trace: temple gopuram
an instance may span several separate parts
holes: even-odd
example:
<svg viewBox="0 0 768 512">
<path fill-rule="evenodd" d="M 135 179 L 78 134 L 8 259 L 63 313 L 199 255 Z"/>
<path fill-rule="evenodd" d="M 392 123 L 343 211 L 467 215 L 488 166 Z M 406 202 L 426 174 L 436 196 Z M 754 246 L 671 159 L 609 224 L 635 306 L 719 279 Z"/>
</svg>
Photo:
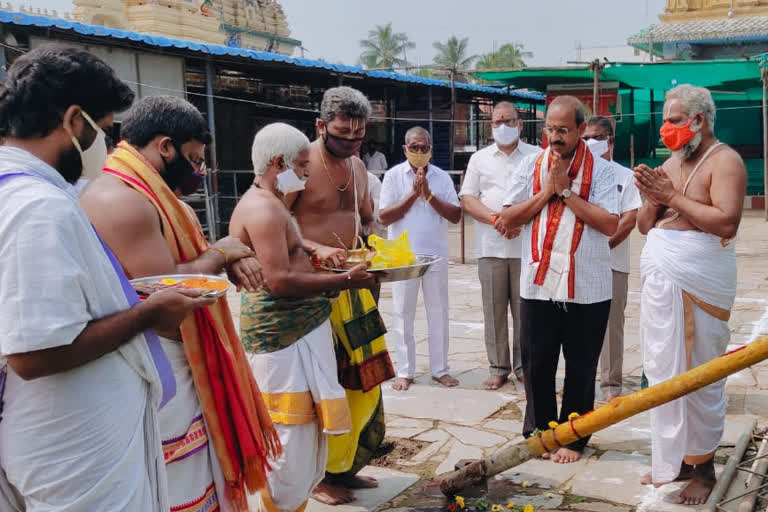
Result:
<svg viewBox="0 0 768 512">
<path fill-rule="evenodd" d="M 171 38 L 272 52 L 289 55 L 302 44 L 299 40 L 290 38 L 290 32 L 283 9 L 276 0 L 186 0 L 73 0 L 74 7 L 72 17 L 76 21 Z"/>
<path fill-rule="evenodd" d="M 655 57 L 667 60 L 700 60 L 734 58 L 744 58 L 768 52 L 768 0 L 667 0 L 665 10 L 659 17 L 660 23 L 647 28 L 629 38 L 627 44 L 645 52 L 652 52 Z"/>
</svg>

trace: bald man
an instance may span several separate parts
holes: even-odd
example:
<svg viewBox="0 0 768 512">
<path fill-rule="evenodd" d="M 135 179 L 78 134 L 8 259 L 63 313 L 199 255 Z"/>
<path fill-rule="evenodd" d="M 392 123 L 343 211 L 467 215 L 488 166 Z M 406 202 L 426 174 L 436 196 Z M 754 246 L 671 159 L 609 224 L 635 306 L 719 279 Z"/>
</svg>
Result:
<svg viewBox="0 0 768 512">
<path fill-rule="evenodd" d="M 573 412 L 583 414 L 593 409 L 596 372 L 608 319 L 612 294 L 612 276 L 609 240 L 618 227 L 616 184 L 610 162 L 593 156 L 582 139 L 586 127 L 584 108 L 576 98 L 562 95 L 551 103 L 546 114 L 544 131 L 550 142 L 548 149 L 541 154 L 528 157 L 514 177 L 504 209 L 496 222 L 496 228 L 504 237 L 522 227 L 522 242 L 520 287 L 521 345 L 527 402 L 523 434 L 528 437 L 537 429 L 547 429 L 548 422 L 557 419 L 563 424 Z M 560 447 L 552 458 L 555 462 L 568 463 L 578 461 L 588 441 L 585 437 L 565 447 Z M 558 416 L 555 389 L 555 377 L 561 347 L 567 364 L 562 405 Z"/>
</svg>

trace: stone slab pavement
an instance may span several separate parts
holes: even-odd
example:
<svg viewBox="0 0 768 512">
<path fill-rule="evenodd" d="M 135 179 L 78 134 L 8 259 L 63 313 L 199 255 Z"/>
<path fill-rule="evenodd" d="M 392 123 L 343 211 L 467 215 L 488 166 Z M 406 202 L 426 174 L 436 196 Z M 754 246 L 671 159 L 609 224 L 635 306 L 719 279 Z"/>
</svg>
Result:
<svg viewBox="0 0 768 512">
<path fill-rule="evenodd" d="M 416 312 L 417 370 L 416 384 L 407 392 L 393 392 L 387 382 L 383 385 L 388 438 L 399 443 L 411 443 L 419 449 L 418 453 L 398 462 L 395 468 L 368 468 L 381 482 L 380 489 L 361 491 L 357 503 L 333 508 L 336 512 L 399 509 L 439 510 L 442 504 L 421 490 L 429 477 L 452 469 L 457 460 L 487 455 L 507 444 L 519 442 L 526 396 L 518 382 L 509 382 L 497 391 L 483 391 L 482 382 L 488 372 L 483 336 L 483 315 L 476 265 L 451 263 L 449 271 L 450 309 L 450 345 L 449 360 L 452 374 L 460 380 L 459 388 L 445 389 L 431 383 L 428 364 L 427 325 L 421 298 Z M 591 438 L 589 454 L 576 464 L 562 465 L 540 460 L 530 461 L 497 477 L 497 483 L 526 484 L 527 489 L 564 497 L 536 510 L 628 511 L 632 510 L 657 512 L 691 510 L 671 503 L 680 488 L 676 484 L 656 489 L 638 484 L 639 477 L 649 470 L 650 428 L 647 412 L 598 433 Z M 768 225 L 757 212 L 746 212 L 736 247 L 738 259 L 738 294 L 730 322 L 732 334 L 731 349 L 743 345 L 762 333 L 768 333 Z M 728 397 L 727 422 L 722 447 L 733 446 L 750 416 L 758 417 L 758 426 L 768 425 L 768 363 L 764 362 L 728 378 L 726 386 Z M 637 231 L 631 237 L 632 266 L 626 312 L 624 377 L 626 392 L 639 390 L 642 360 L 638 330 L 639 314 L 639 261 L 644 239 Z M 391 326 L 391 286 L 384 284 L 379 307 L 387 325 Z M 564 365 L 561 358 L 558 373 L 558 390 L 562 387 Z M 331 510 L 311 501 L 307 511 Z M 237 316 L 239 298 L 231 294 L 233 315 Z M 457 254 L 457 234 L 454 229 L 452 254 Z M 389 336 L 387 342 L 394 360 L 393 339 Z M 472 227 L 468 221 L 467 239 L 471 245 Z M 469 244 L 466 256 L 471 257 L 473 252 Z"/>
</svg>

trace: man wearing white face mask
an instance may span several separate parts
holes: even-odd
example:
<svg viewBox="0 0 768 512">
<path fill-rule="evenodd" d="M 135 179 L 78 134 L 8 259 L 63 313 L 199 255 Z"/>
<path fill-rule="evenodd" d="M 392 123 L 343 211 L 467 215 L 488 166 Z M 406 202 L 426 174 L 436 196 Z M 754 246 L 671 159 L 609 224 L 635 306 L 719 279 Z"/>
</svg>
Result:
<svg viewBox="0 0 768 512">
<path fill-rule="evenodd" d="M 406 391 L 412 383 L 415 373 L 415 342 L 413 329 L 419 290 L 421 286 L 427 315 L 430 369 L 433 380 L 445 387 L 454 387 L 460 383 L 448 373 L 449 320 L 448 315 L 448 222 L 455 224 L 461 220 L 461 209 L 452 179 L 445 171 L 429 163 L 432 155 L 432 139 L 428 131 L 417 125 L 406 132 L 404 150 L 407 160 L 391 169 L 385 174 L 380 197 L 380 219 L 388 228 L 389 239 L 395 239 L 407 230 L 413 252 L 439 255 L 443 259 L 432 266 L 421 278 L 393 283 L 393 335 L 397 349 L 397 378 L 392 386 L 393 390 Z"/>
<path fill-rule="evenodd" d="M 303 507 L 311 491 L 324 478 L 328 454 L 328 435 L 346 433 L 353 427 L 345 391 L 338 382 L 336 359 L 330 321 L 331 305 L 328 297 L 343 289 L 370 287 L 376 282 L 363 263 L 342 274 L 333 274 L 314 270 L 296 222 L 282 201 L 285 195 L 302 191 L 310 170 L 310 142 L 304 134 L 287 124 L 275 123 L 262 128 L 253 139 L 252 157 L 256 178 L 252 187 L 237 204 L 230 221 L 230 233 L 244 240 L 252 247 L 263 266 L 265 289 L 255 293 L 244 293 L 241 300 L 240 333 L 254 377 L 258 381 L 284 449 L 282 456 L 271 462 L 272 470 L 268 475 L 268 492 L 262 492 L 256 501 L 261 510 L 293 511 Z"/>
<path fill-rule="evenodd" d="M 495 218 L 501 210 L 512 178 L 518 166 L 528 155 L 537 154 L 542 150 L 538 147 L 527 144 L 519 140 L 522 123 L 514 106 L 508 102 L 499 102 L 492 111 L 493 135 L 495 143 L 475 153 L 470 159 L 459 195 L 464 209 L 476 222 L 478 271 L 482 292 L 486 348 L 489 361 L 489 377 L 485 383 L 485 389 L 494 390 L 502 386 L 512 371 L 519 380 L 523 381 L 523 372 L 520 350 L 520 293 L 520 260 L 521 246 L 518 237 L 507 238 L 500 235 L 494 227 Z M 510 361 L 509 335 L 507 315 L 508 307 L 511 311 L 514 331 L 513 336 L 512 357 Z"/>
<path fill-rule="evenodd" d="M 628 238 L 635 227 L 638 209 L 642 206 L 642 201 L 634 181 L 634 176 L 631 170 L 612 160 L 615 142 L 613 124 L 608 117 L 596 116 L 589 119 L 583 137 L 595 157 L 601 157 L 611 162 L 615 174 L 618 202 L 619 222 L 617 230 L 609 239 L 611 253 L 613 280 L 613 292 L 608 324 L 600 358 L 601 380 L 600 384 L 604 400 L 609 401 L 621 394 L 624 341 L 624 315 L 628 292 L 628 279 L 630 268 L 630 243 Z"/>
</svg>

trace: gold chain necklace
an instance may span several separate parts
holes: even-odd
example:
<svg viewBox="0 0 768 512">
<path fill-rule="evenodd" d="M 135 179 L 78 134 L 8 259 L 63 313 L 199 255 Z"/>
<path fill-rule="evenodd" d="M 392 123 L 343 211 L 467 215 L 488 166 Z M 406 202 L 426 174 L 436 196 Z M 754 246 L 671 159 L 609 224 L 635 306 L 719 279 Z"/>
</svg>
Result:
<svg viewBox="0 0 768 512">
<path fill-rule="evenodd" d="M 348 181 L 344 187 L 340 187 L 336 184 L 331 175 L 324 158 L 324 149 L 321 148 L 321 159 L 327 176 L 332 185 L 336 188 L 338 192 L 345 192 L 349 187 L 352 181 L 354 170 L 349 156 L 346 160 L 350 171 Z"/>
</svg>

